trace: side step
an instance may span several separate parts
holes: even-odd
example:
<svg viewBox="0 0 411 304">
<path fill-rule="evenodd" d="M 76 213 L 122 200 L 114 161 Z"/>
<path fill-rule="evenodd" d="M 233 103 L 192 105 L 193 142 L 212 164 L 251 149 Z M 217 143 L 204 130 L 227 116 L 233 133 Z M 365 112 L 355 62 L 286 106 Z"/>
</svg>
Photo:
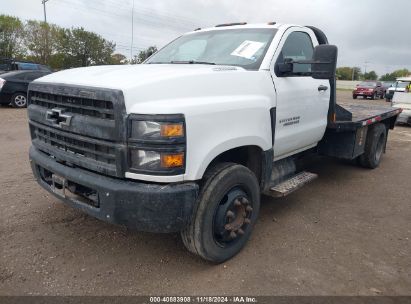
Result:
<svg viewBox="0 0 411 304">
<path fill-rule="evenodd" d="M 275 186 L 270 189 L 270 194 L 274 197 L 283 197 L 291 193 L 317 178 L 318 176 L 317 174 L 303 171 L 297 174 L 291 178 Z"/>
</svg>

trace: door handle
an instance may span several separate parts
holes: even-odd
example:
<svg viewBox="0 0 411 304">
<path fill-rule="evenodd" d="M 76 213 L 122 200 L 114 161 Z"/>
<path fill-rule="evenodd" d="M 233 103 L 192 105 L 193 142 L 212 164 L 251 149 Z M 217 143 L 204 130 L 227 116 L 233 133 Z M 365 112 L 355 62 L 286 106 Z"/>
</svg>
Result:
<svg viewBox="0 0 411 304">
<path fill-rule="evenodd" d="M 324 91 L 328 90 L 328 87 L 323 85 L 321 85 L 318 87 L 318 91 Z"/>
</svg>

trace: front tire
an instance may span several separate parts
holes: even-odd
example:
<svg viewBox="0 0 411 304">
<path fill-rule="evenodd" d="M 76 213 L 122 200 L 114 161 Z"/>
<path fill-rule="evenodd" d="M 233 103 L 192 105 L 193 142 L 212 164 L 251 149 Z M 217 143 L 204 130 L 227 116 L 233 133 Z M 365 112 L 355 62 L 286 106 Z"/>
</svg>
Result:
<svg viewBox="0 0 411 304">
<path fill-rule="evenodd" d="M 27 97 L 25 93 L 18 92 L 13 95 L 11 99 L 11 105 L 16 108 L 23 108 L 27 107 Z"/>
<path fill-rule="evenodd" d="M 230 163 L 223 163 L 215 166 L 206 173 L 200 192 L 197 203 L 197 207 L 190 223 L 181 233 L 182 240 L 187 249 L 193 253 L 198 255 L 206 260 L 217 263 L 224 262 L 240 252 L 250 237 L 253 227 L 257 219 L 260 207 L 260 191 L 258 182 L 256 176 L 247 168 L 241 165 Z"/>
<path fill-rule="evenodd" d="M 378 167 L 380 163 L 382 156 L 384 152 L 387 138 L 387 130 L 384 124 L 378 123 L 371 127 L 368 131 L 365 146 L 364 153 L 358 157 L 358 161 L 360 165 L 366 168 L 373 169 Z"/>
</svg>

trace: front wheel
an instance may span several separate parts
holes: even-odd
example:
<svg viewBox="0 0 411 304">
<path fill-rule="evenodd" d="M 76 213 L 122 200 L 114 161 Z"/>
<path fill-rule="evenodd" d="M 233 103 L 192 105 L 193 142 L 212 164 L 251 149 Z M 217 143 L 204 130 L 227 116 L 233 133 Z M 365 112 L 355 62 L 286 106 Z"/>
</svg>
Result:
<svg viewBox="0 0 411 304">
<path fill-rule="evenodd" d="M 11 105 L 16 108 L 23 108 L 27 107 L 27 98 L 25 93 L 23 93 L 19 92 L 19 93 L 14 94 L 11 99 Z"/>
<path fill-rule="evenodd" d="M 198 255 L 207 260 L 217 263 L 221 263 L 237 254 L 243 248 L 250 236 L 254 225 L 258 216 L 260 205 L 260 194 L 259 185 L 256 176 L 247 168 L 237 164 L 227 163 L 217 165 L 207 172 L 204 179 L 204 183 L 201 189 L 196 210 L 190 223 L 181 233 L 182 240 L 187 249 L 193 253 Z"/>
</svg>

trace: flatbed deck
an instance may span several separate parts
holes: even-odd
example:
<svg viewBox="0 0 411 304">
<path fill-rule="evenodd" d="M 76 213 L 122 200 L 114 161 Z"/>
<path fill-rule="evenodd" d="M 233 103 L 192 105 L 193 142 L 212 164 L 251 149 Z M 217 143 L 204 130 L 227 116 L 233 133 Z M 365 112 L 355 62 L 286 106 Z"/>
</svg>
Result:
<svg viewBox="0 0 411 304">
<path fill-rule="evenodd" d="M 381 105 L 377 105 L 373 104 L 367 105 L 355 103 L 341 103 L 336 105 L 341 109 L 337 113 L 335 122 L 329 123 L 328 127 L 334 129 L 341 129 L 345 130 L 350 129 L 352 130 L 360 127 L 368 125 L 393 117 L 397 115 L 401 112 L 401 109 L 389 106 Z"/>
</svg>

